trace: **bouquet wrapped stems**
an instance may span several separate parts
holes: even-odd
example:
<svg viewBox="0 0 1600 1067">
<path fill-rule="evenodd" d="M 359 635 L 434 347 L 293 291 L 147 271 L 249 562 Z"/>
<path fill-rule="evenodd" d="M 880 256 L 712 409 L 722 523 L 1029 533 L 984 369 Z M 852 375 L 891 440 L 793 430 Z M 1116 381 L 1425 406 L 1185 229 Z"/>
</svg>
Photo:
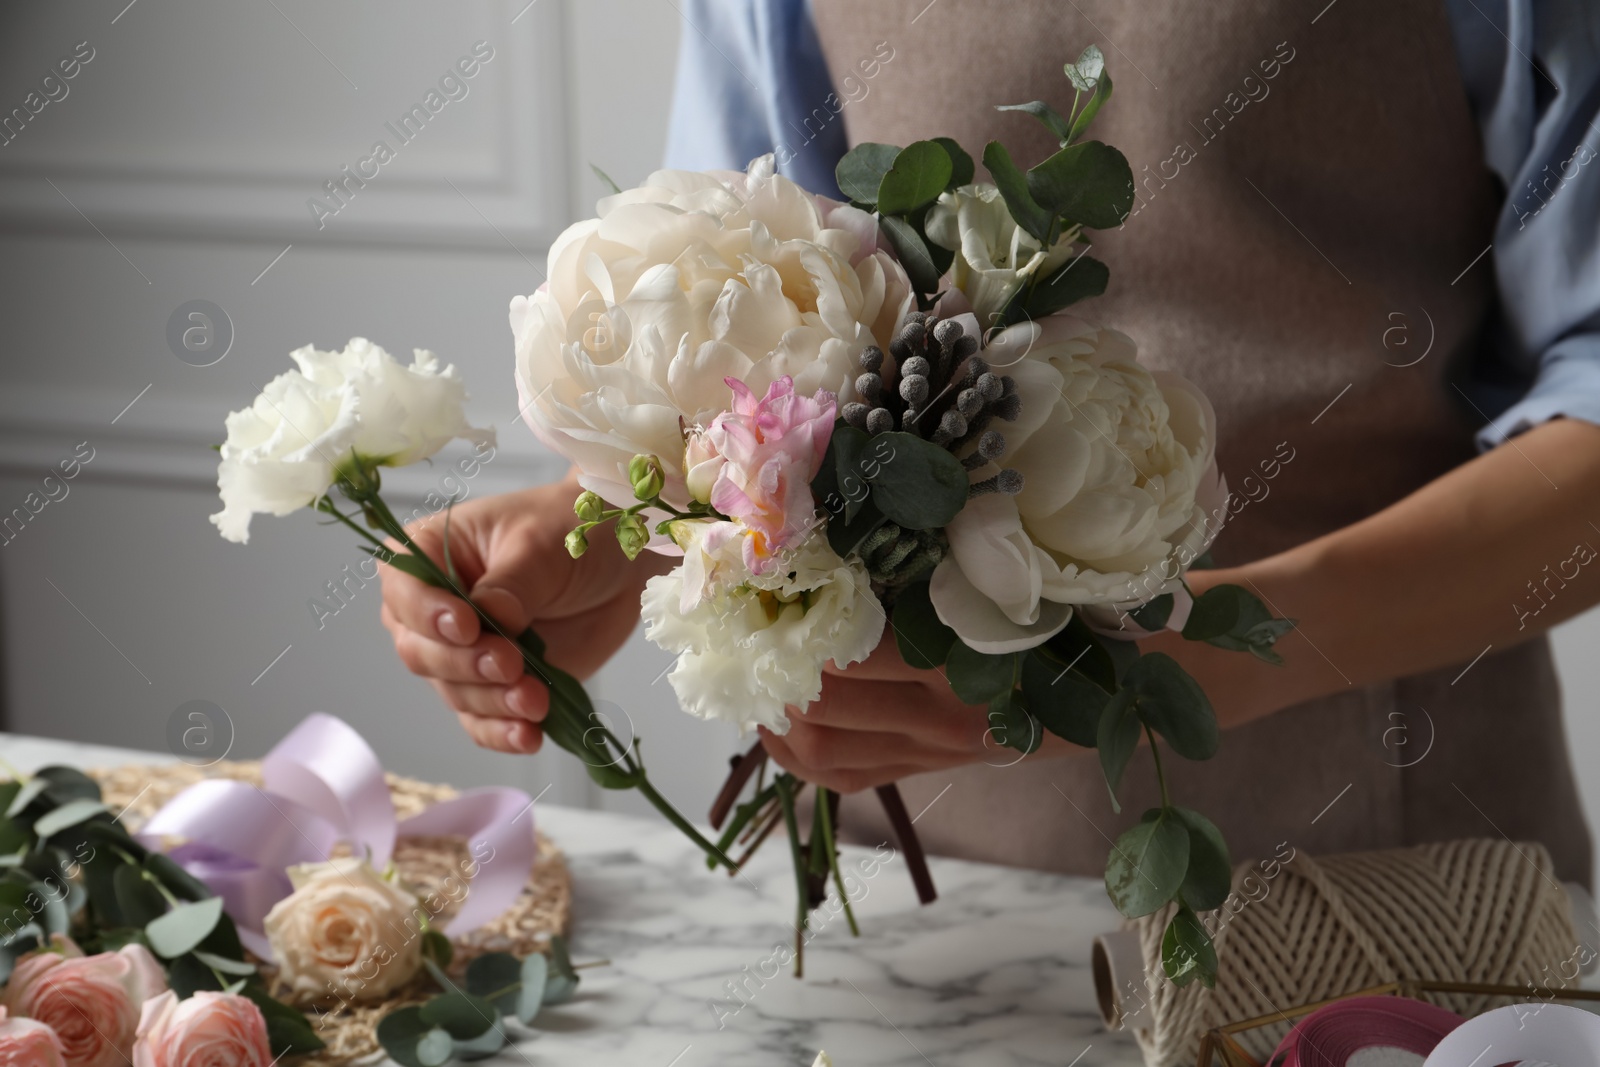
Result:
<svg viewBox="0 0 1600 1067">
<path fill-rule="evenodd" d="M 382 531 L 407 550 L 399 553 L 338 507 L 328 494 L 320 498 L 315 507 L 357 532 L 375 558 L 435 587 L 449 590 L 468 603 L 485 628 L 511 640 L 520 649 L 525 671 L 544 681 L 549 693 L 549 711 L 541 726 L 547 738 L 584 761 L 591 778 L 605 789 L 635 789 L 706 855 L 708 864 L 736 868 L 725 852 L 709 841 L 653 786 L 646 772 L 637 738 L 624 745 L 596 714 L 582 683 L 545 659 L 545 642 L 530 626 L 514 637 L 469 597 L 451 562 L 447 512 L 444 539 L 444 563 L 442 567 L 417 545 L 381 496 L 377 468 L 357 463 L 343 471 L 337 484 L 342 494 L 358 506 L 369 528 Z"/>
</svg>

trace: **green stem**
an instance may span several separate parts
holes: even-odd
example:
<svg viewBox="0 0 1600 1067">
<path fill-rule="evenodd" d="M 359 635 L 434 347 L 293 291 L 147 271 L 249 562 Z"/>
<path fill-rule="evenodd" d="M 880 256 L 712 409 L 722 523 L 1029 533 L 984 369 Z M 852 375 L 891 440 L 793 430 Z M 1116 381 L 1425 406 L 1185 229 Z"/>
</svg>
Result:
<svg viewBox="0 0 1600 1067">
<path fill-rule="evenodd" d="M 1149 726 L 1145 724 L 1145 728 L 1154 761 L 1155 771 L 1159 784 L 1163 808 L 1168 810 L 1171 806 L 1167 784 L 1165 779 L 1161 760 L 1155 737 Z"/>
<path fill-rule="evenodd" d="M 797 894 L 796 909 L 796 932 L 795 977 L 803 977 L 803 960 L 804 934 L 808 926 L 808 899 L 807 864 L 802 852 L 792 786 L 795 780 L 791 775 L 783 774 L 774 778 L 790 841 L 792 858 L 795 870 Z"/>
<path fill-rule="evenodd" d="M 821 813 L 820 824 L 831 872 L 853 937 L 860 937 L 860 932 L 843 883 L 838 853 L 833 830 L 829 790 L 819 786 L 817 790 L 817 799 L 818 809 Z"/>
</svg>

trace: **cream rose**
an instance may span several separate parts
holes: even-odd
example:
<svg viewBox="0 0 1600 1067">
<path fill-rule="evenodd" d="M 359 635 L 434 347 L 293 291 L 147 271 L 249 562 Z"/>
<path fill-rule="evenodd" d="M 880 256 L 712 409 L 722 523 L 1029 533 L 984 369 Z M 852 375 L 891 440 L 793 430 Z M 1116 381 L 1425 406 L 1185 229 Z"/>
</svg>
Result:
<svg viewBox="0 0 1600 1067">
<path fill-rule="evenodd" d="M 986 328 L 999 322 L 999 315 L 1016 292 L 1034 276 L 1045 277 L 1072 258 L 1080 230 L 1075 226 L 1065 231 L 1049 249 L 1017 225 L 996 186 L 982 182 L 943 193 L 929 210 L 924 227 L 930 240 L 955 254 L 950 273 L 951 283 L 966 296 L 978 321 Z"/>
<path fill-rule="evenodd" d="M 528 422 L 540 439 L 578 465 L 581 484 L 619 507 L 635 503 L 625 471 L 635 453 L 659 456 L 668 475 L 664 498 L 682 507 L 690 497 L 684 481 L 684 428 L 707 424 L 727 407 L 726 377 L 743 380 L 758 396 L 783 375 L 792 377 L 796 394 L 813 395 L 822 388 L 850 400 L 860 352 L 872 344 L 885 348 L 913 299 L 905 273 L 889 254 L 877 248 L 877 224 L 860 210 L 814 196 L 774 171 L 770 155 L 753 161 L 746 175 L 659 171 L 640 187 L 606 198 L 598 204 L 599 217 L 572 226 L 556 240 L 549 253 L 547 285 L 511 303 L 519 392 Z"/>
<path fill-rule="evenodd" d="M 63 1058 L 64 1049 L 60 1040 L 49 1026 L 29 1018 L 9 1018 L 6 1007 L 0 1005 L 0 1065 L 17 1065 L 21 1067 L 67 1067 Z"/>
<path fill-rule="evenodd" d="M 421 924 L 425 914 L 416 896 L 378 874 L 366 861 L 347 857 L 323 863 L 296 866 L 287 871 L 295 891 L 272 907 L 263 923 L 281 979 L 299 1000 L 338 998 L 361 1002 L 380 998 L 409 981 L 421 967 Z"/>
<path fill-rule="evenodd" d="M 938 616 L 972 648 L 996 654 L 1035 646 L 1066 625 L 1075 605 L 1136 605 L 1178 588 L 1183 570 L 1208 547 L 1218 528 L 1208 517 L 1227 497 L 1215 464 L 1216 418 L 1205 396 L 1178 375 L 1147 370 L 1137 362 L 1135 346 L 1125 335 L 1066 316 L 1052 316 L 1041 323 L 1010 327 L 983 352 L 995 372 L 1012 376 L 1022 403 L 1016 422 L 994 424 L 1004 435 L 1007 449 L 997 462 L 973 471 L 974 482 L 995 475 L 1002 466 L 1022 474 L 1023 489 L 1015 498 L 994 492 L 971 500 L 946 529 L 951 550 L 932 575 L 930 594 Z"/>
<path fill-rule="evenodd" d="M 881 636 L 885 617 L 860 560 L 842 561 L 821 535 L 813 535 L 766 575 L 752 576 L 744 564 L 736 525 L 726 522 L 677 524 L 686 559 L 678 568 L 648 580 L 641 601 L 647 637 L 658 646 L 681 654 L 668 677 L 684 710 L 702 718 L 734 721 L 743 733 L 758 724 L 781 734 L 787 732 L 786 705 L 803 708 L 820 696 L 823 665 L 830 659 L 841 667 L 868 657 Z"/>
<path fill-rule="evenodd" d="M 182 1002 L 170 990 L 144 1003 L 133 1058 L 134 1067 L 269 1067 L 274 1062 L 263 1016 L 255 1004 L 244 996 L 212 992 L 197 992 Z"/>
<path fill-rule="evenodd" d="M 403 466 L 431 456 L 452 439 L 460 437 L 478 444 L 493 443 L 493 431 L 471 427 L 464 414 L 465 388 L 457 372 L 425 350 L 414 350 L 413 362 L 407 367 L 364 338 L 354 338 L 341 352 L 323 352 L 308 346 L 290 354 L 299 367 L 271 380 L 249 408 L 228 414 L 217 478 L 224 510 L 209 517 L 226 539 L 246 543 L 250 519 L 256 512 L 282 516 L 309 505 L 329 490 L 342 467 L 358 456 L 366 465 Z"/>
<path fill-rule="evenodd" d="M 50 1028 L 59 1039 L 65 1060 L 72 1067 L 122 1067 L 132 1053 L 142 1002 L 167 990 L 160 963 L 140 944 L 130 944 L 117 952 L 86 956 L 70 941 L 60 937 L 50 946 L 20 960 L 6 985 L 2 1005 L 9 1014 L 29 1018 Z"/>
</svg>

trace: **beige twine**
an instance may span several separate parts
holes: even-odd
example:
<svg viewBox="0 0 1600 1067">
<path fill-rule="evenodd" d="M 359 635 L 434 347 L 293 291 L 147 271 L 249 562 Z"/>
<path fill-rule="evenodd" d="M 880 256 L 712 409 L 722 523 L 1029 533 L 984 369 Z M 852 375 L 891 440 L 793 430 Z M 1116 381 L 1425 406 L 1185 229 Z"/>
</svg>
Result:
<svg viewBox="0 0 1600 1067">
<path fill-rule="evenodd" d="M 522 957 L 545 948 L 551 934 L 565 934 L 570 924 L 572 899 L 570 876 L 561 852 L 542 834 L 537 835 L 537 860 L 521 897 L 495 921 L 453 942 L 454 960 L 450 970 L 458 975 L 468 961 L 489 951 L 507 951 Z M 123 820 L 132 830 L 188 786 L 208 777 L 229 778 L 261 785 L 259 762 L 221 762 L 203 769 L 181 764 L 94 769 L 86 772 L 101 785 L 104 800 L 113 810 L 124 811 Z M 308 1006 L 308 1019 L 328 1048 L 318 1054 L 297 1059 L 296 1063 L 336 1067 L 375 1057 L 380 1050 L 374 1031 L 381 1018 L 393 1009 L 425 1001 L 437 992 L 422 976 L 380 1003 L 361 1006 Z M 462 838 L 414 837 L 398 840 L 393 858 L 404 883 L 424 899 L 437 894 L 453 902 L 437 917 L 441 925 L 455 911 L 454 893 L 439 893 L 449 879 L 458 876 L 470 854 Z M 453 788 L 386 774 L 397 818 L 403 820 L 457 794 Z M 274 985 L 273 968 L 262 966 L 263 976 Z M 275 987 L 274 995 L 287 996 L 286 988 Z"/>
<path fill-rule="evenodd" d="M 1543 846 L 1498 840 L 1463 840 L 1401 849 L 1313 858 L 1302 853 L 1277 866 L 1270 880 L 1252 863 L 1235 868 L 1229 904 L 1201 917 L 1213 934 L 1219 957 L 1219 977 L 1214 991 L 1197 982 L 1180 989 L 1162 977 L 1160 939 L 1175 905 L 1128 924 L 1138 932 L 1146 970 L 1145 1009 L 1134 1032 L 1149 1067 L 1195 1064 L 1201 1036 L 1210 1029 L 1402 979 L 1514 985 L 1549 984 L 1550 974 L 1577 946 L 1568 897 L 1554 876 L 1550 858 Z M 1264 1059 L 1289 1029 L 1285 1022 L 1239 1036 L 1252 1054 Z M 1429 995 L 1448 1009 L 1469 1016 L 1496 1006 L 1487 995 Z"/>
</svg>

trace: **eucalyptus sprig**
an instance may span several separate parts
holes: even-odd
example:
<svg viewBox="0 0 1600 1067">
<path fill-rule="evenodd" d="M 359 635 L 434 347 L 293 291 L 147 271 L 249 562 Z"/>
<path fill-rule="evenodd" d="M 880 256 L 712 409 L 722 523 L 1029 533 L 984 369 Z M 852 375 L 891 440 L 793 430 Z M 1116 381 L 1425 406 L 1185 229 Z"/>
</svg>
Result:
<svg viewBox="0 0 1600 1067">
<path fill-rule="evenodd" d="M 563 937 L 551 937 L 549 952 L 520 958 L 505 952 L 488 953 L 470 961 L 459 982 L 447 973 L 452 955 L 448 940 L 441 937 L 425 945 L 424 966 L 442 993 L 421 1004 L 387 1013 L 376 1028 L 377 1039 L 390 1057 L 405 1067 L 438 1067 L 456 1060 L 475 1060 L 493 1056 L 512 1040 L 511 1022 L 531 1029 L 543 1008 L 570 1000 L 580 982 Z"/>
<path fill-rule="evenodd" d="M 275 1056 L 312 1052 L 325 1047 L 301 1012 L 274 999 L 241 945 L 236 928 L 223 909 L 223 901 L 171 859 L 136 842 L 105 804 L 98 783 L 73 767 L 53 766 L 0 783 L 0 985 L 4 985 L 21 955 L 47 946 L 55 935 L 69 936 L 87 953 L 114 951 L 134 942 L 146 946 L 163 967 L 169 986 L 182 999 L 200 990 L 225 991 L 249 997 L 262 1012 Z"/>
</svg>

